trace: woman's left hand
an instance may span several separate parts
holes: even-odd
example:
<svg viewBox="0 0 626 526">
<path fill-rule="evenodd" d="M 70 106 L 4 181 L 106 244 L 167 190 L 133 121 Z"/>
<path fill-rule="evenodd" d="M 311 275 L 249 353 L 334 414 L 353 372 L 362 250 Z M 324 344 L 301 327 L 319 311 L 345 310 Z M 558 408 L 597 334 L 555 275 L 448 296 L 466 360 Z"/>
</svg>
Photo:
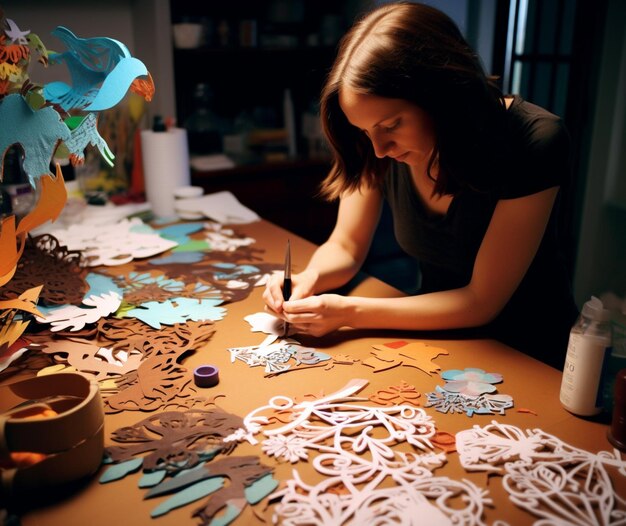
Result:
<svg viewBox="0 0 626 526">
<path fill-rule="evenodd" d="M 324 335 L 349 324 L 351 311 L 346 297 L 335 294 L 323 294 L 316 296 L 310 296 L 306 298 L 293 300 L 284 302 L 282 316 L 291 326 L 296 333 L 310 335 L 318 337 Z"/>
</svg>

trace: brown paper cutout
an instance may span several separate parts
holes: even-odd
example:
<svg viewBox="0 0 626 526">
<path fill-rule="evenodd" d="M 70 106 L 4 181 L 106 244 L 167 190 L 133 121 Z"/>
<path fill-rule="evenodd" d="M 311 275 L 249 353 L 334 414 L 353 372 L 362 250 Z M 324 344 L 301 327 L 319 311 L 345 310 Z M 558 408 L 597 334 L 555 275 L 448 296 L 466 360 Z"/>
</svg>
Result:
<svg viewBox="0 0 626 526">
<path fill-rule="evenodd" d="M 87 269 L 83 268 L 84 263 L 81 252 L 67 250 L 55 237 L 47 234 L 33 238 L 28 238 L 23 252 L 12 280 L 0 290 L 0 298 L 7 298 L 17 297 L 21 291 L 44 284 L 39 297 L 39 305 L 49 306 L 69 304 L 80 305 L 89 288 L 89 284 L 85 280 Z"/>
<path fill-rule="evenodd" d="M 143 459 L 143 471 L 166 470 L 170 475 L 193 467 L 201 462 L 199 454 L 211 450 L 217 450 L 224 453 L 230 452 L 236 446 L 236 442 L 224 442 L 223 439 L 244 426 L 242 418 L 218 409 L 206 411 L 194 410 L 184 412 L 170 411 L 152 415 L 131 426 L 119 428 L 111 434 L 111 440 L 125 445 L 105 447 L 105 455 L 115 462 L 123 462 L 141 454 L 148 453 Z"/>
</svg>

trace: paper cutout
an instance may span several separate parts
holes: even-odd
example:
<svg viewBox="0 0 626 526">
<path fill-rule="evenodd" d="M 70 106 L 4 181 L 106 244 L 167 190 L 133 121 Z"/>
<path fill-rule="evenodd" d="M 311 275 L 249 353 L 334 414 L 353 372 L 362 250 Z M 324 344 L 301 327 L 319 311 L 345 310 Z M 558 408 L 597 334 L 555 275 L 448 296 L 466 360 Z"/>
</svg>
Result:
<svg viewBox="0 0 626 526">
<path fill-rule="evenodd" d="M 73 165 L 80 165 L 84 164 L 85 158 L 83 151 L 89 145 L 96 147 L 100 151 L 101 156 L 109 166 L 113 166 L 113 161 L 115 156 L 99 133 L 97 127 L 97 116 L 91 113 L 82 119 L 80 123 L 76 128 L 72 129 L 70 138 L 65 141 L 65 145 L 69 152 L 70 159 Z"/>
<path fill-rule="evenodd" d="M 424 407 L 433 407 L 438 411 L 444 413 L 465 413 L 469 418 L 475 414 L 504 414 L 506 409 L 513 407 L 513 400 L 511 396 L 503 394 L 485 394 L 477 396 L 469 396 L 458 393 L 454 393 L 437 386 L 435 392 L 430 392 L 426 394 L 427 400 Z"/>
<path fill-rule="evenodd" d="M 524 431 L 514 426 L 493 421 L 482 428 L 478 426 L 457 433 L 456 440 L 460 461 L 467 471 L 485 471 L 503 475 L 502 484 L 514 504 L 539 518 L 541 524 L 622 524 L 626 518 L 626 500 L 613 489 L 607 467 L 612 467 L 622 476 L 626 476 L 626 460 L 622 460 L 618 451 L 611 453 L 604 451 L 594 454 L 574 447 L 539 429 Z"/>
<path fill-rule="evenodd" d="M 0 152 L 5 152 L 12 144 L 19 143 L 23 150 L 23 167 L 32 188 L 36 188 L 38 179 L 43 175 L 49 173 L 49 166 L 59 140 L 70 139 L 70 132 L 57 112 L 51 107 L 44 107 L 36 111 L 30 108 L 21 95 L 16 93 L 5 96 L 0 103 L 0 122 L 11 123 L 11 126 L 0 126 Z"/>
<path fill-rule="evenodd" d="M 172 325 L 176 323 L 183 323 L 189 320 L 196 321 L 214 321 L 221 320 L 226 313 L 226 309 L 217 306 L 224 302 L 220 299 L 206 299 L 200 300 L 189 298 L 178 298 L 175 300 L 167 300 L 163 303 L 155 302 L 151 302 L 143 303 L 140 307 L 127 310 L 124 314 L 125 317 L 134 317 L 143 321 L 154 328 L 160 329 L 163 324 Z"/>
<path fill-rule="evenodd" d="M 279 501 L 274 509 L 276 522 L 287 523 L 294 521 L 315 524 L 357 524 L 384 523 L 413 524 L 418 516 L 421 524 L 480 524 L 484 507 L 491 504 L 484 491 L 468 481 L 456 481 L 432 475 L 432 471 L 447 461 L 444 453 L 434 453 L 430 438 L 435 435 L 435 424 L 423 409 L 403 405 L 383 408 L 370 407 L 354 403 L 352 396 L 368 383 L 364 380 L 353 380 L 338 391 L 318 400 L 297 403 L 285 396 L 273 397 L 266 406 L 257 408 L 244 418 L 245 428 L 226 440 L 245 440 L 256 443 L 254 436 L 262 431 L 267 438 L 262 443 L 263 450 L 268 455 L 294 463 L 307 459 L 325 478 L 314 486 L 302 480 L 297 470 L 293 469 L 293 479 L 286 481 L 284 488 L 271 495 L 270 499 Z M 292 421 L 277 428 L 269 425 L 268 413 L 275 411 L 292 410 Z M 414 447 L 412 452 L 397 452 L 392 448 L 403 441 Z M 392 488 L 383 483 L 388 479 L 396 482 Z"/>
<path fill-rule="evenodd" d="M 502 375 L 495 373 L 487 373 L 483 370 L 478 368 L 467 368 L 463 370 L 449 370 L 441 373 L 441 377 L 446 381 L 444 388 L 448 391 L 463 394 L 469 396 L 477 396 L 481 394 L 495 392 L 496 388 L 493 384 L 502 382 Z"/>
<path fill-rule="evenodd" d="M 404 403 L 409 403 L 418 406 L 419 404 L 418 400 L 421 394 L 417 392 L 415 387 L 402 380 L 398 386 L 389 386 L 388 388 L 379 390 L 374 394 L 369 397 L 369 400 L 375 403 L 386 406 L 396 405 L 400 405 Z"/>
<path fill-rule="evenodd" d="M 26 244 L 15 273 L 11 281 L 0 290 L 0 298 L 6 299 L 19 296 L 22 291 L 39 286 L 41 290 L 38 303 L 42 306 L 48 305 L 79 304 L 88 290 L 88 285 L 85 279 L 86 271 L 83 267 L 82 254 L 78 251 L 69 251 L 64 247 L 59 245 L 58 240 L 51 235 L 43 235 L 34 238 L 30 237 L 26 240 Z"/>
<path fill-rule="evenodd" d="M 391 344 L 373 345 L 372 347 L 377 350 L 371 354 L 375 357 L 363 360 L 362 364 L 373 368 L 374 372 L 378 372 L 402 365 L 403 366 L 418 368 L 430 376 L 440 370 L 440 367 L 431 361 L 441 355 L 447 355 L 448 351 L 444 349 L 428 345 L 422 342 L 392 342 Z"/>
<path fill-rule="evenodd" d="M 106 463 L 113 463 L 101 477 L 99 482 L 104 483 L 119 479 L 141 467 L 144 474 L 140 482 L 140 487 L 150 487 L 144 498 L 149 498 L 175 493 L 152 510 L 151 517 L 158 517 L 174 509 L 209 495 L 205 504 L 193 512 L 193 516 L 199 517 L 203 524 L 227 524 L 239 516 L 248 503 L 253 504 L 259 502 L 279 485 L 271 475 L 273 470 L 261 464 L 257 456 L 238 457 L 233 456 L 212 460 L 220 453 L 230 453 L 237 444 L 223 440 L 242 426 L 241 418 L 217 409 L 207 411 L 165 412 L 147 418 L 132 426 L 118 429 L 112 435 L 112 439 L 124 445 L 105 448 Z M 230 483 L 224 484 L 226 477 Z"/>
<path fill-rule="evenodd" d="M 215 193 L 208 194 L 198 198 L 189 198 L 180 201 L 177 206 L 181 212 L 202 213 L 207 217 L 219 223 L 226 224 L 244 224 L 259 221 L 260 217 L 254 212 L 240 203 L 236 197 L 230 191 L 223 191 Z"/>
<path fill-rule="evenodd" d="M 70 250 L 78 250 L 82 252 L 86 261 L 89 266 L 115 266 L 127 263 L 136 258 L 147 258 L 163 252 L 175 246 L 175 242 L 165 239 L 147 225 L 143 224 L 138 218 L 121 220 L 117 223 L 97 226 L 88 224 L 73 224 L 64 229 L 60 228 L 51 229 L 49 233 L 55 236 L 59 242 Z"/>
<path fill-rule="evenodd" d="M 69 69 L 72 79 L 72 86 L 62 82 L 51 82 L 44 87 L 44 96 L 67 111 L 72 108 L 82 109 L 88 111 L 100 111 L 110 108 L 120 102 L 137 77 L 144 76 L 150 81 L 147 70 L 142 62 L 132 57 L 124 44 L 111 38 L 98 37 L 94 38 L 79 38 L 66 28 L 59 26 L 51 34 L 61 40 L 69 50 L 62 53 L 50 53 L 50 64 L 58 64 L 64 62 Z M 151 99 L 154 89 L 147 90 L 147 100 Z"/>
<path fill-rule="evenodd" d="M 54 355 L 57 359 L 65 362 L 80 372 L 92 375 L 99 381 L 110 375 L 120 376 L 131 371 L 136 371 L 140 364 L 143 355 L 138 351 L 129 354 L 123 351 L 114 353 L 112 349 L 95 345 L 88 341 L 54 340 L 47 343 L 42 352 Z"/>
<path fill-rule="evenodd" d="M 232 364 L 237 360 L 245 362 L 249 367 L 263 366 L 266 373 L 283 373 L 289 371 L 294 371 L 332 359 L 331 357 L 314 349 L 301 346 L 297 341 L 277 339 L 275 335 L 270 335 L 260 345 L 234 348 L 229 348 Z"/>
<path fill-rule="evenodd" d="M 101 318 L 115 312 L 119 307 L 121 303 L 121 297 L 116 291 L 99 295 L 90 295 L 83 299 L 82 303 L 83 307 L 71 305 L 63 306 L 59 308 L 50 309 L 48 313 L 43 316 L 36 316 L 37 321 L 41 323 L 46 323 L 51 325 L 50 330 L 54 332 L 62 330 L 67 330 L 74 331 L 82 329 L 87 324 L 95 323 Z"/>
<path fill-rule="evenodd" d="M 513 407 L 513 400 L 511 396 L 503 394 L 490 394 L 496 392 L 496 387 L 492 384 L 502 382 L 503 378 L 500 373 L 486 373 L 483 369 L 473 368 L 467 368 L 463 370 L 449 370 L 441 373 L 442 378 L 446 380 L 445 387 L 437 386 L 435 392 L 427 393 L 427 402 L 424 407 L 434 407 L 437 411 L 445 413 L 465 413 L 470 417 L 476 414 L 504 414 L 505 410 Z"/>
</svg>

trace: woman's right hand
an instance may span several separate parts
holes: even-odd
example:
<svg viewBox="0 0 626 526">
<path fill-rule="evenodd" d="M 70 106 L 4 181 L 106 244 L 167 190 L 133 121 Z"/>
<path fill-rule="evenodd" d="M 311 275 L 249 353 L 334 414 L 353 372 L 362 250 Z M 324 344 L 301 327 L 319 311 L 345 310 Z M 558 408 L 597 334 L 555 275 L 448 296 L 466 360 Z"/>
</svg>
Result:
<svg viewBox="0 0 626 526">
<path fill-rule="evenodd" d="M 283 298 L 283 294 L 284 272 L 276 272 L 270 276 L 266 284 L 266 287 L 263 293 L 263 299 L 266 305 L 266 310 L 272 313 L 280 316 L 282 312 Z M 292 275 L 292 293 L 289 299 L 299 299 L 308 297 L 314 294 L 315 288 L 319 275 L 317 271 L 311 269 L 307 269 L 302 272 Z"/>
</svg>

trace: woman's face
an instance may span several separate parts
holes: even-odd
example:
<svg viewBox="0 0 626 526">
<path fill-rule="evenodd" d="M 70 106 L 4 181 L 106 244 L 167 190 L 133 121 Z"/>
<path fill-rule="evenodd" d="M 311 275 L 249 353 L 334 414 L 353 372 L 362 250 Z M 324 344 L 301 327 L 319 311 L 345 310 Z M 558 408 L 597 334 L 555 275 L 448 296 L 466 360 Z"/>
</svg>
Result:
<svg viewBox="0 0 626 526">
<path fill-rule="evenodd" d="M 344 87 L 339 90 L 339 104 L 346 117 L 351 124 L 364 132 L 371 141 L 376 156 L 380 158 L 387 157 L 412 165 L 420 164 L 428 161 L 435 145 L 435 138 L 433 122 L 428 114 L 418 106 L 403 99 L 386 98 L 368 94 L 361 94 L 349 88 Z"/>
</svg>

